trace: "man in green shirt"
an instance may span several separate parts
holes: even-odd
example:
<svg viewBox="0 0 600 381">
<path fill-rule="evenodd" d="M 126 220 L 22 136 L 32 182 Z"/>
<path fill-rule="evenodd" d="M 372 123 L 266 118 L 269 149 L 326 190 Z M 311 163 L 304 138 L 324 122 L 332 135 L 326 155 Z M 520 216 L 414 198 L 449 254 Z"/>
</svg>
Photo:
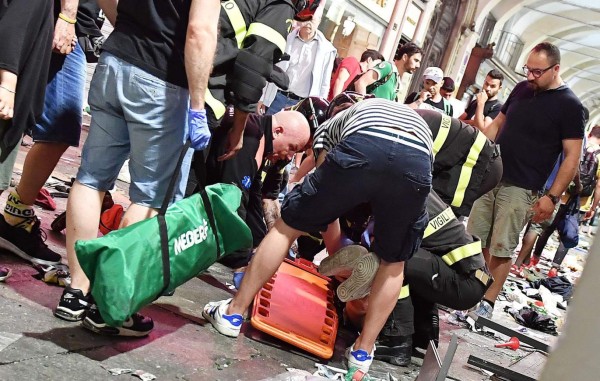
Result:
<svg viewBox="0 0 600 381">
<path fill-rule="evenodd" d="M 409 42 L 400 47 L 396 53 L 393 65 L 390 61 L 385 61 L 379 64 L 368 71 L 357 80 L 355 84 L 356 91 L 362 94 L 372 94 L 376 97 L 391 100 L 396 100 L 399 87 L 399 83 L 406 72 L 412 74 L 419 68 L 422 57 L 422 49 L 412 42 Z"/>
</svg>

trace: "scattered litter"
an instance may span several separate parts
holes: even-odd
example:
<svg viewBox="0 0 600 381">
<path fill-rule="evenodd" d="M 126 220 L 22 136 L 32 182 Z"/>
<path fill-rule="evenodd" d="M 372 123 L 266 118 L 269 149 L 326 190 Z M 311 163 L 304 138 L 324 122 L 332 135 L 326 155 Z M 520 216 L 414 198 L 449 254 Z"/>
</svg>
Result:
<svg viewBox="0 0 600 381">
<path fill-rule="evenodd" d="M 131 374 L 141 379 L 143 381 L 151 381 L 156 379 L 156 376 L 150 373 L 146 372 L 142 370 L 137 370 Z"/>
<path fill-rule="evenodd" d="M 66 287 L 70 285 L 71 281 L 70 273 L 68 266 L 63 264 L 51 265 L 43 265 L 37 264 L 33 266 L 38 272 L 36 277 L 46 283 L 51 284 L 57 285 L 62 287 Z"/>
<path fill-rule="evenodd" d="M 113 368 L 111 369 L 107 369 L 113 376 L 125 374 L 133 373 L 133 369 L 117 368 Z"/>
</svg>

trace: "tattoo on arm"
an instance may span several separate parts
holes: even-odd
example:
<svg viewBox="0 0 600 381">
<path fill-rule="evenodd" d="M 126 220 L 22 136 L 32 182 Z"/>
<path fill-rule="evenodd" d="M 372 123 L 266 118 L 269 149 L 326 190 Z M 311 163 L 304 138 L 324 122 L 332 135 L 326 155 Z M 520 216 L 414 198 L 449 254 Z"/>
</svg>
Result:
<svg viewBox="0 0 600 381">
<path fill-rule="evenodd" d="M 275 222 L 280 216 L 280 206 L 278 200 L 263 199 L 263 208 L 264 218 L 267 226 L 267 230 L 270 230 L 273 226 Z"/>
</svg>

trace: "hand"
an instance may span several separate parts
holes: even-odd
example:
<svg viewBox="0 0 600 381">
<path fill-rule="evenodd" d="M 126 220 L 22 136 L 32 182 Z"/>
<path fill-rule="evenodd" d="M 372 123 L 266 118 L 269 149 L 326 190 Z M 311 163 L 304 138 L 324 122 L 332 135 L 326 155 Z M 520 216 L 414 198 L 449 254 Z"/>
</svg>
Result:
<svg viewBox="0 0 600 381">
<path fill-rule="evenodd" d="M 428 91 L 423 91 L 420 93 L 419 100 L 422 100 L 420 101 L 425 102 L 427 99 L 431 98 L 431 93 Z"/>
<path fill-rule="evenodd" d="M 594 216 L 595 212 L 595 210 L 594 209 L 590 209 L 590 210 L 586 212 L 584 217 L 584 221 L 590 220 Z"/>
<path fill-rule="evenodd" d="M 67 22 L 59 18 L 56 23 L 55 28 L 53 42 L 52 47 L 54 52 L 66 55 L 71 53 L 76 45 L 77 41 L 75 33 L 75 25 Z"/>
<path fill-rule="evenodd" d="M 552 214 L 554 210 L 555 206 L 551 199 L 547 196 L 543 196 L 533 205 L 532 210 L 533 214 L 532 221 L 536 223 L 540 223 L 551 218 Z"/>
<path fill-rule="evenodd" d="M 211 133 L 208 126 L 206 114 L 206 109 L 198 110 L 188 109 L 188 128 L 189 138 L 191 142 L 191 147 L 195 150 L 201 150 L 205 149 L 208 145 L 211 137 Z"/>
<path fill-rule="evenodd" d="M 259 115 L 264 115 L 266 110 L 266 108 L 263 102 L 261 101 L 260 100 L 257 104 L 256 113 Z"/>
<path fill-rule="evenodd" d="M 488 100 L 488 96 L 486 92 L 484 91 L 480 91 L 476 96 L 477 103 L 483 105 Z"/>
<path fill-rule="evenodd" d="M 217 158 L 218 161 L 222 161 L 227 160 L 235 156 L 240 149 L 242 148 L 243 144 L 243 128 L 240 132 L 233 129 L 231 129 L 228 134 L 227 141 L 227 149 L 226 153 Z"/>
<path fill-rule="evenodd" d="M 14 105 L 15 93 L 11 92 L 7 90 L 8 86 L 0 87 L 0 119 L 6 120 L 11 119 L 14 115 Z"/>
</svg>

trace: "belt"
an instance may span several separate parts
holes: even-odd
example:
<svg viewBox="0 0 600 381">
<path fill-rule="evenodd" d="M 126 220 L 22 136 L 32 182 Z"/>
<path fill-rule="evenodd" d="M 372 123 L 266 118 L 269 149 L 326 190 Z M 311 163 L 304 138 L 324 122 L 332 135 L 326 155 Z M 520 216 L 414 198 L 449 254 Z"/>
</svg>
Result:
<svg viewBox="0 0 600 381">
<path fill-rule="evenodd" d="M 297 95 L 292 92 L 287 91 L 279 90 L 279 92 L 288 98 L 295 100 L 299 100 L 297 101 L 304 99 L 304 98 Z"/>
<path fill-rule="evenodd" d="M 489 275 L 484 271 L 480 269 L 476 270 L 475 270 L 473 274 L 474 274 L 475 278 L 481 282 L 486 288 L 490 286 L 493 282 L 494 281 L 493 277 Z"/>
</svg>

